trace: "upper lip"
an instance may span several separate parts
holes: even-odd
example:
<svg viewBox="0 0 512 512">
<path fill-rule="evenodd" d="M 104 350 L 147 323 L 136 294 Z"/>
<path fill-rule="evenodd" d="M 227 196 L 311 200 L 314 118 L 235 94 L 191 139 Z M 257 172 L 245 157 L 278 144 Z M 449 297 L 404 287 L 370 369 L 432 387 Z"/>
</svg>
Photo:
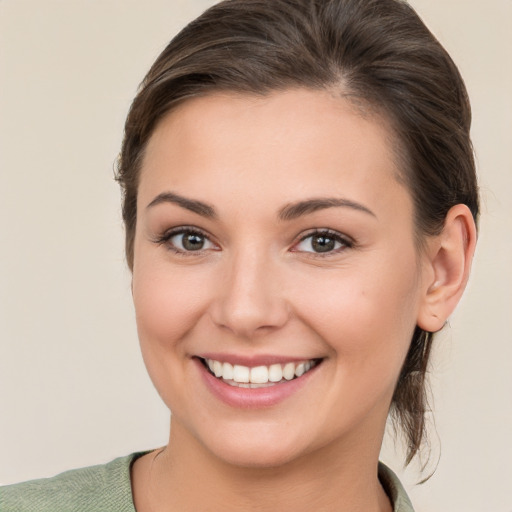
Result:
<svg viewBox="0 0 512 512">
<path fill-rule="evenodd" d="M 304 357 L 262 354 L 245 355 L 226 353 L 217 353 L 210 352 L 198 354 L 195 356 L 202 359 L 210 359 L 222 362 L 226 362 L 234 365 L 238 365 L 250 367 L 265 366 L 269 366 L 273 364 L 285 364 L 291 362 L 295 363 L 317 359 L 323 359 L 320 357 Z"/>
</svg>

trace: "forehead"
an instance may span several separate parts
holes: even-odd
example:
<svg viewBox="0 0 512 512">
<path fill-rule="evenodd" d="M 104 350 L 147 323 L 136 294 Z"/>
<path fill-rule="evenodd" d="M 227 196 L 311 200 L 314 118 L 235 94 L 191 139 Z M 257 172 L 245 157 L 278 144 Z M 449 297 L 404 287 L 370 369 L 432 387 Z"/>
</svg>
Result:
<svg viewBox="0 0 512 512">
<path fill-rule="evenodd" d="M 142 166 L 139 195 L 149 199 L 166 188 L 178 191 L 189 191 L 201 195 L 213 190 L 229 189 L 230 193 L 257 194 L 258 190 L 267 195 L 269 202 L 276 194 L 284 201 L 289 194 L 292 201 L 298 193 L 329 195 L 336 187 L 341 192 L 377 198 L 385 184 L 396 183 L 399 172 L 394 151 L 394 136 L 389 124 L 382 117 L 367 112 L 363 115 L 353 102 L 324 90 L 297 89 L 277 92 L 262 96 L 228 93 L 218 93 L 186 100 L 160 122 L 149 141 Z"/>
</svg>

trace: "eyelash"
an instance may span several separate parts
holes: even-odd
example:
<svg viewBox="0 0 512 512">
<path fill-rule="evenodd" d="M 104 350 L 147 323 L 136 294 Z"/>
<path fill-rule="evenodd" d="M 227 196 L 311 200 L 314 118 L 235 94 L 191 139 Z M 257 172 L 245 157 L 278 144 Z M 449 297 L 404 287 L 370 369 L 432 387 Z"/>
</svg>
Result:
<svg viewBox="0 0 512 512">
<path fill-rule="evenodd" d="M 336 243 L 342 244 L 340 245 L 342 246 L 336 249 L 324 252 L 302 251 L 311 257 L 317 257 L 324 258 L 338 254 L 343 251 L 354 247 L 354 241 L 348 237 L 330 229 L 316 229 L 309 232 L 300 239 L 294 246 L 295 247 L 310 238 L 323 236 L 332 240 Z M 291 249 L 294 252 L 301 252 L 296 250 Z"/>
<path fill-rule="evenodd" d="M 349 248 L 354 247 L 354 241 L 348 237 L 344 236 L 337 232 L 329 229 L 315 229 L 302 236 L 299 241 L 293 245 L 291 252 L 302 252 L 306 254 L 310 257 L 314 257 L 325 258 L 339 253 Z M 188 251 L 180 249 L 169 242 L 173 237 L 186 234 L 198 236 L 213 244 L 208 235 L 204 232 L 196 227 L 181 226 L 176 228 L 170 229 L 154 240 L 154 243 L 161 245 L 166 245 L 167 249 L 180 256 L 186 257 L 191 256 L 199 256 L 209 249 L 201 249 L 193 251 Z M 294 248 L 308 239 L 316 236 L 324 236 L 342 245 L 339 248 L 325 252 L 305 251 L 299 251 Z"/>
<path fill-rule="evenodd" d="M 186 234 L 199 236 L 199 237 L 203 238 L 213 244 L 207 234 L 198 228 L 189 226 L 181 226 L 176 228 L 170 229 L 154 240 L 154 243 L 161 245 L 166 245 L 166 248 L 179 256 L 184 256 L 182 257 L 203 255 L 206 249 L 202 249 L 194 251 L 185 251 L 178 248 L 169 242 L 173 237 Z"/>
</svg>

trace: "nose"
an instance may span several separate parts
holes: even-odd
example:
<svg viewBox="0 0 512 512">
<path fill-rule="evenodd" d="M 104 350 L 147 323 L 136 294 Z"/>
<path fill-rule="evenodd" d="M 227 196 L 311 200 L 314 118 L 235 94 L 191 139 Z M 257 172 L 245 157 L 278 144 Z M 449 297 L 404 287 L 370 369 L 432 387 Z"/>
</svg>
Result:
<svg viewBox="0 0 512 512">
<path fill-rule="evenodd" d="M 227 262 L 223 272 L 219 273 L 218 292 L 214 301 L 211 306 L 211 318 L 216 325 L 230 332 L 240 338 L 251 339 L 261 334 L 275 330 L 286 324 L 289 318 L 290 308 L 284 296 L 284 289 L 278 265 L 272 262 L 271 258 L 263 255 L 245 253 L 239 255 L 231 261 Z"/>
</svg>

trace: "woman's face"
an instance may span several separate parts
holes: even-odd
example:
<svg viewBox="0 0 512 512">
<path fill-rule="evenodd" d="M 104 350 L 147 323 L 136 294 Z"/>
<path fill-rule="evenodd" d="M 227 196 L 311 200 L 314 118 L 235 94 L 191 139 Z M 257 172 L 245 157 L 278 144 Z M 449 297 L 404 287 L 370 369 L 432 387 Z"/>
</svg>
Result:
<svg viewBox="0 0 512 512">
<path fill-rule="evenodd" d="M 411 194 L 398 182 L 390 130 L 381 119 L 361 116 L 350 103 L 327 92 L 292 90 L 259 97 L 221 93 L 186 101 L 158 125 L 148 145 L 141 172 L 133 272 L 133 294 L 143 357 L 155 386 L 170 410 L 176 434 L 226 461 L 239 465 L 274 466 L 323 449 L 360 453 L 363 446 L 378 449 L 395 384 L 422 306 L 425 264 L 415 248 Z"/>
</svg>

